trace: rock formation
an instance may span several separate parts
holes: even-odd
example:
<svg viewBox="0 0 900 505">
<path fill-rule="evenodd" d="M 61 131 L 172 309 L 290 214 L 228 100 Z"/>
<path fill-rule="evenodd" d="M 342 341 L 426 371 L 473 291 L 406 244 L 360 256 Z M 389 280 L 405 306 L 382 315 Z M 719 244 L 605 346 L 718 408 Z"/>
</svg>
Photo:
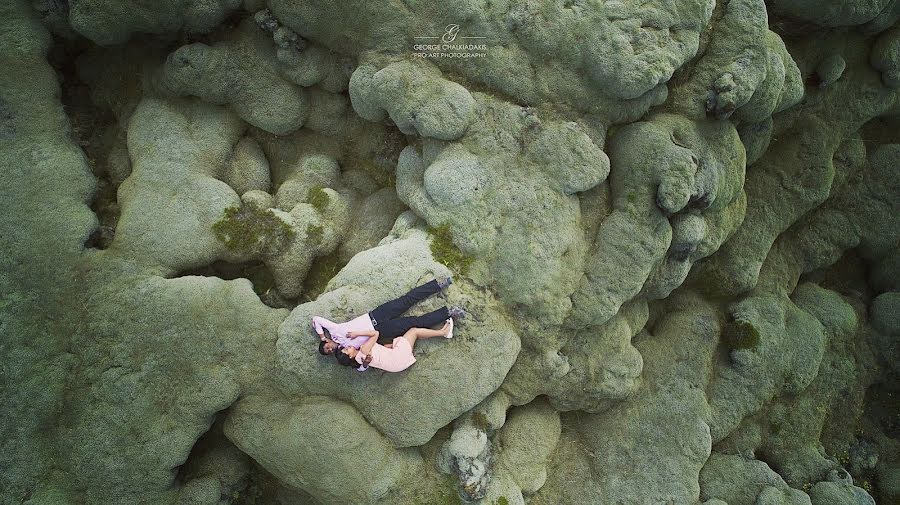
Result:
<svg viewBox="0 0 900 505">
<path fill-rule="evenodd" d="M 9 0 L 0 4 L 0 238 L 0 504 L 476 504 L 889 505 L 900 499 L 900 0 L 648 0 L 472 0 L 460 2 L 290 0 Z M 319 354 L 311 317 L 348 320 L 435 277 L 454 275 L 451 287 L 412 310 L 426 312 L 446 303 L 467 309 L 451 341 L 420 341 L 415 365 L 402 373 L 358 372 Z"/>
</svg>

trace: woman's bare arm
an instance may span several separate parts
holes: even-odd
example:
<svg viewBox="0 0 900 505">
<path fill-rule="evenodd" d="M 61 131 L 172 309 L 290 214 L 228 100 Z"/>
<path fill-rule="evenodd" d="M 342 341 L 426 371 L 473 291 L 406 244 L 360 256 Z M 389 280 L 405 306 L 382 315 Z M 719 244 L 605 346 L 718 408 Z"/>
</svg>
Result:
<svg viewBox="0 0 900 505">
<path fill-rule="evenodd" d="M 370 336 L 366 342 L 360 347 L 360 351 L 367 355 L 369 355 L 377 342 L 378 332 L 376 330 L 374 335 Z"/>
</svg>

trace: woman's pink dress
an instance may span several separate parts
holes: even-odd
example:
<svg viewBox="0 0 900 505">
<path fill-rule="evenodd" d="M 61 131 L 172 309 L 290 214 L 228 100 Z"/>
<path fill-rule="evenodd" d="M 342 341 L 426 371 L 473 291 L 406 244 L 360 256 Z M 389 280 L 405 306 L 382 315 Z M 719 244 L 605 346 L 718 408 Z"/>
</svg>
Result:
<svg viewBox="0 0 900 505">
<path fill-rule="evenodd" d="M 411 345 L 408 340 L 401 336 L 394 339 L 392 348 L 388 348 L 382 345 L 376 343 L 371 352 L 372 360 L 369 366 L 381 369 L 390 372 L 399 372 L 406 369 L 416 362 Z M 358 352 L 355 359 L 358 363 L 362 364 L 365 357 L 364 353 Z"/>
</svg>

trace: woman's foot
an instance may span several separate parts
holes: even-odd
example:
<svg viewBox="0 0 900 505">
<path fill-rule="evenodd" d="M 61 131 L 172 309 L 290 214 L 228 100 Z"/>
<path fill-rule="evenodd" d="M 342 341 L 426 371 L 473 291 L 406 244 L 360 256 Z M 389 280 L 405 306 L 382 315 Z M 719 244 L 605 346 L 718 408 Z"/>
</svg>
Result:
<svg viewBox="0 0 900 505">
<path fill-rule="evenodd" d="M 438 285 L 442 290 L 447 288 L 448 286 L 452 284 L 453 280 L 452 281 L 452 276 L 447 276 L 447 277 L 436 279 L 438 284 Z"/>
<path fill-rule="evenodd" d="M 444 338 L 448 339 L 453 338 L 453 330 L 454 324 L 452 318 L 448 318 L 445 323 L 445 325 L 441 328 L 444 333 Z"/>
</svg>

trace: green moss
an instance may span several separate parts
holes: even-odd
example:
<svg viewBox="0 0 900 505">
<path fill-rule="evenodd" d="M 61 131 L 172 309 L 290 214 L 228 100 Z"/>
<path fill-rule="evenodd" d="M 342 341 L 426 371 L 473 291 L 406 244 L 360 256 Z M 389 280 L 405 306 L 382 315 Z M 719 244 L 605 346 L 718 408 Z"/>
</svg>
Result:
<svg viewBox="0 0 900 505">
<path fill-rule="evenodd" d="M 225 209 L 222 218 L 211 227 L 215 235 L 230 251 L 242 254 L 255 255 L 264 254 L 277 254 L 285 249 L 294 237 L 294 232 L 285 222 L 280 219 L 269 209 L 261 209 L 251 206 L 234 206 Z"/>
<path fill-rule="evenodd" d="M 494 503 L 494 505 L 509 505 L 508 499 L 504 496 L 499 497 Z"/>
<path fill-rule="evenodd" d="M 758 330 L 748 321 L 739 319 L 726 324 L 722 331 L 722 342 L 727 346 L 729 350 L 744 349 L 754 349 L 759 346 L 760 338 Z"/>
<path fill-rule="evenodd" d="M 631 192 L 628 192 L 626 197 L 628 202 L 631 203 L 635 203 L 637 200 L 637 193 L 633 191 L 629 191 Z"/>
<path fill-rule="evenodd" d="M 487 431 L 489 425 L 488 420 L 484 413 L 480 412 L 475 412 L 472 416 L 473 423 L 476 427 L 482 431 Z"/>
<path fill-rule="evenodd" d="M 850 463 L 850 459 L 849 450 L 845 449 L 840 453 L 836 456 L 837 462 L 843 467 L 849 467 Z"/>
<path fill-rule="evenodd" d="M 698 274 L 689 279 L 691 286 L 697 289 L 702 294 L 712 301 L 729 299 L 731 295 L 737 288 L 727 271 L 723 269 L 719 262 L 714 262 L 706 264 L 704 269 Z"/>
<path fill-rule="evenodd" d="M 311 224 L 307 226 L 306 231 L 307 238 L 315 244 L 321 244 L 324 234 L 324 228 L 321 226 Z"/>
<path fill-rule="evenodd" d="M 782 428 L 782 424 L 779 422 L 775 421 L 770 423 L 770 433 L 773 435 L 777 435 L 781 432 Z"/>
<path fill-rule="evenodd" d="M 316 211 L 323 213 L 328 206 L 330 199 L 329 195 L 324 190 L 322 186 L 317 186 L 309 189 L 307 196 L 307 203 L 313 206 Z"/>
<path fill-rule="evenodd" d="M 453 241 L 452 234 L 448 224 L 445 223 L 435 228 L 429 228 L 428 232 L 431 236 L 430 249 L 435 260 L 443 264 L 455 272 L 461 275 L 467 274 L 474 258 L 464 253 L 457 248 Z"/>
<path fill-rule="evenodd" d="M 456 485 L 457 481 L 452 475 L 446 475 L 443 480 L 443 485 L 437 487 L 437 489 L 432 489 L 433 494 L 422 499 L 415 500 L 415 505 L 465 505 L 456 490 Z"/>
<path fill-rule="evenodd" d="M 313 264 L 304 282 L 303 291 L 303 301 L 310 301 L 314 300 L 323 293 L 328 283 L 340 270 L 344 265 L 339 259 L 336 251 L 331 254 L 317 258 Z"/>
</svg>

